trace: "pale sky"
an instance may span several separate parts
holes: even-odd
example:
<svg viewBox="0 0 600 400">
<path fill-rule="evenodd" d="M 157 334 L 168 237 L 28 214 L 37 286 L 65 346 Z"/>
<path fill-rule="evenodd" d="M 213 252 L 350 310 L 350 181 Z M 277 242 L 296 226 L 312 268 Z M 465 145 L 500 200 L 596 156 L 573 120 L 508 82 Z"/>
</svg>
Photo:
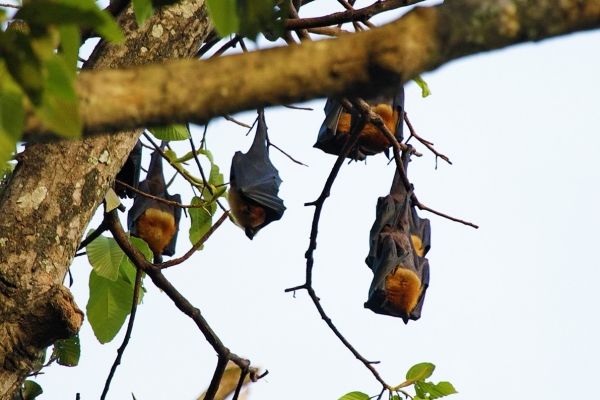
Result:
<svg viewBox="0 0 600 400">
<path fill-rule="evenodd" d="M 415 129 L 453 162 L 452 167 L 439 159 L 437 171 L 433 154 L 411 140 L 424 157 L 414 158 L 407 172 L 419 199 L 429 207 L 480 225 L 478 230 L 420 211 L 420 216 L 432 220 L 432 248 L 428 255 L 432 277 L 420 320 L 404 324 L 401 319 L 378 315 L 364 308 L 372 273 L 364 262 L 378 197 L 388 194 L 395 168 L 381 155 L 343 167 L 323 211 L 315 256 L 314 285 L 330 318 L 364 357 L 382 362 L 376 367 L 390 385 L 400 384 L 411 365 L 427 361 L 437 365 L 431 381 L 450 381 L 460 393 L 449 398 L 501 400 L 507 397 L 557 399 L 590 396 L 579 388 L 597 381 L 600 371 L 600 289 L 600 210 L 600 164 L 600 32 L 579 34 L 461 59 L 423 76 L 434 94 L 424 100 L 414 82 L 406 85 L 406 110 Z M 266 378 L 251 386 L 249 399 L 337 399 L 351 390 L 377 395 L 381 386 L 326 327 L 305 292 L 284 293 L 284 289 L 304 283 L 306 249 L 314 209 L 302 205 L 317 198 L 336 158 L 312 147 L 323 119 L 324 99 L 301 104 L 314 110 L 267 109 L 266 120 L 271 141 L 310 167 L 296 165 L 273 148 L 271 157 L 283 180 L 280 193 L 287 208 L 283 218 L 262 230 L 252 242 L 228 220 L 186 264 L 166 270 L 166 276 L 202 313 L 228 348 L 270 372 Z M 138 400 L 195 399 L 208 385 L 218 358 L 191 320 L 184 315 L 148 280 L 143 305 L 139 306 L 133 335 L 112 385 L 108 399 L 130 399 L 132 391 Z M 98 398 L 123 337 L 124 328 L 112 343 L 100 346 L 86 320 L 81 331 L 82 354 L 79 367 L 50 367 L 37 380 L 44 388 L 44 399 Z M 233 152 L 248 149 L 253 135 L 245 137 L 246 129 L 221 119 L 208 126 L 209 147 L 227 179 Z M 71 288 L 80 307 L 86 309 L 90 268 L 85 257 L 79 257 L 71 268 L 76 284 Z M 188 219 L 181 223 L 177 256 L 189 250 Z M 180 178 L 169 192 L 181 192 L 186 202 L 191 196 Z M 247 123 L 254 121 L 254 112 L 234 116 Z M 197 126 L 193 131 L 197 143 L 202 132 Z M 89 228 L 95 228 L 101 220 L 96 216 Z"/>
</svg>

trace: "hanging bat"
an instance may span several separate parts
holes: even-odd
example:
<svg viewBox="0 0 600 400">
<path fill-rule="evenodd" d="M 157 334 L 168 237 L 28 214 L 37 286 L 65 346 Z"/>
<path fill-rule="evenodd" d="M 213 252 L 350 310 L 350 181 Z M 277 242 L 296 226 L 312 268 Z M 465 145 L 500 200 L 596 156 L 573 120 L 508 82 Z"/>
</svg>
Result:
<svg viewBox="0 0 600 400">
<path fill-rule="evenodd" d="M 181 213 L 181 208 L 158 201 L 138 194 L 128 214 L 128 225 L 131 235 L 142 239 L 147 242 L 154 255 L 154 264 L 162 263 L 162 255 L 170 256 L 174 255 Z M 144 192 L 160 198 L 181 203 L 181 198 L 180 194 L 169 195 L 166 188 L 162 164 L 162 157 L 158 151 L 153 151 L 146 179 L 139 184 L 139 189 Z M 161 150 L 165 145 L 164 141 L 161 145 Z"/>
<path fill-rule="evenodd" d="M 348 113 L 336 99 L 328 99 L 325 106 L 325 119 L 320 129 L 317 141 L 314 147 L 318 148 L 329 154 L 339 155 L 350 134 L 352 125 L 357 123 L 359 116 L 356 112 Z M 382 118 L 386 126 L 395 136 L 400 143 L 403 139 L 404 90 L 402 86 L 395 95 L 383 94 L 370 98 L 364 99 L 374 112 Z M 355 146 L 347 157 L 352 159 L 362 161 L 368 156 L 384 152 L 389 159 L 389 148 L 391 144 L 379 129 L 371 123 L 367 123 L 359 135 Z"/>
<path fill-rule="evenodd" d="M 397 170 L 389 195 L 378 199 L 376 218 L 370 233 L 370 250 L 365 262 L 372 269 L 374 276 L 365 307 L 377 313 L 399 317 L 406 323 L 411 319 L 417 321 L 420 317 L 426 291 L 429 285 L 429 263 L 425 256 L 430 248 L 430 220 L 419 218 L 410 200 L 411 191 L 407 192 Z M 406 171 L 410 159 L 411 147 L 402 153 L 402 160 Z"/>
<path fill-rule="evenodd" d="M 138 140 L 128 157 L 122 168 L 116 176 L 115 180 L 123 182 L 134 188 L 138 189 L 141 166 L 142 148 L 142 144 L 140 140 Z M 133 198 L 137 195 L 133 190 L 127 188 L 115 181 L 115 191 L 118 196 L 122 198 Z"/>
<path fill-rule="evenodd" d="M 260 109 L 258 119 L 256 135 L 248 152 L 244 154 L 239 151 L 234 154 L 231 167 L 230 178 L 230 188 L 228 194 L 228 199 L 234 219 L 237 225 L 244 229 L 247 237 L 252 240 L 259 231 L 268 224 L 281 218 L 286 208 L 278 195 L 279 187 L 282 181 L 279 176 L 278 172 L 269 159 L 267 144 L 267 129 L 264 117 L 264 110 Z"/>
</svg>

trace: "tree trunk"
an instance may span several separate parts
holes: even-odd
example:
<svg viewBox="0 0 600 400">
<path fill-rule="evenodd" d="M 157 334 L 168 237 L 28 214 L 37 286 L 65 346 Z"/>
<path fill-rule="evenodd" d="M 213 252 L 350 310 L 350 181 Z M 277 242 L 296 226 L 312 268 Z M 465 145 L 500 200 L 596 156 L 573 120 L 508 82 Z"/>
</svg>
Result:
<svg viewBox="0 0 600 400">
<path fill-rule="evenodd" d="M 24 380 L 43 356 L 45 348 L 58 339 L 70 337 L 77 333 L 83 320 L 83 314 L 75 303 L 69 291 L 62 283 L 87 226 L 141 133 L 137 130 L 110 135 L 101 134 L 83 141 L 61 141 L 45 144 L 30 144 L 18 158 L 18 164 L 0 203 L 0 307 L 0 399 L 12 399 Z M 127 8 L 118 16 L 117 20 L 126 37 L 125 43 L 118 45 L 100 42 L 83 68 L 119 68 L 164 60 L 192 57 L 213 28 L 203 0 L 190 0 L 159 11 L 139 29 L 136 23 L 132 8 Z"/>
</svg>

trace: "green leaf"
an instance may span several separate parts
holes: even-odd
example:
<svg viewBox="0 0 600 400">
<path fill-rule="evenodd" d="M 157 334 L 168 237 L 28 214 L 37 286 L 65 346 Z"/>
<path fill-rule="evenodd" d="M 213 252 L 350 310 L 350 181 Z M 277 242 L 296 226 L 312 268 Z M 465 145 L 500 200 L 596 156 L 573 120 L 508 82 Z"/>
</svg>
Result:
<svg viewBox="0 0 600 400">
<path fill-rule="evenodd" d="M 75 74 L 77 71 L 77 67 L 79 51 L 79 47 L 81 46 L 81 38 L 80 31 L 77 26 L 73 24 L 74 25 L 63 25 L 59 27 L 60 37 L 60 53 L 63 58 L 68 70 Z"/>
<path fill-rule="evenodd" d="M 188 210 L 191 218 L 191 226 L 189 232 L 190 242 L 195 245 L 208 231 L 212 226 L 212 217 L 216 211 L 217 207 L 215 203 L 213 202 L 201 208 L 191 208 Z M 191 202 L 192 205 L 205 203 L 201 199 L 195 196 Z M 198 250 L 202 250 L 204 246 L 202 245 Z"/>
<path fill-rule="evenodd" d="M 154 13 L 154 8 L 151 0 L 132 0 L 133 7 L 135 14 L 136 21 L 139 27 L 142 27 L 145 21 L 152 17 Z"/>
<path fill-rule="evenodd" d="M 429 394 L 429 399 L 435 399 L 443 397 L 452 394 L 458 393 L 454 388 L 449 382 L 441 382 L 436 385 L 430 382 L 415 382 L 415 389 L 418 388 L 418 392 L 426 393 Z M 422 397 L 428 397 L 423 395 Z"/>
<path fill-rule="evenodd" d="M 59 364 L 65 366 L 74 366 L 78 365 L 79 360 L 80 356 L 80 342 L 79 337 L 80 336 L 76 335 L 68 339 L 57 340 L 54 345 L 52 354 L 50 359 L 56 359 Z"/>
<path fill-rule="evenodd" d="M 24 4 L 21 8 L 15 15 L 15 19 L 22 19 L 32 26 L 37 27 L 44 27 L 50 25 L 65 25 L 74 24 L 92 29 L 99 33 L 103 38 L 112 42 L 120 42 L 124 40 L 124 37 L 112 16 L 99 8 L 94 1 L 88 0 L 61 0 L 57 2 L 49 0 L 38 0 Z"/>
<path fill-rule="evenodd" d="M 119 279 L 121 279 L 128 283 L 134 290 L 135 286 L 135 279 L 137 271 L 135 267 L 131 262 L 128 257 L 124 257 L 120 267 L 119 274 Z M 138 299 L 138 305 L 142 302 L 145 291 L 143 284 L 143 279 L 145 275 L 144 273 L 142 276 L 142 282 Z M 143 246 L 147 246 L 146 242 L 140 239 L 136 240 Z M 136 239 L 135 237 L 130 239 Z M 133 295 L 133 289 L 132 291 L 132 297 Z"/>
<path fill-rule="evenodd" d="M 201 153 L 206 155 L 209 160 L 211 164 L 211 168 L 209 178 L 209 183 L 215 186 L 220 186 L 224 184 L 224 179 L 223 174 L 220 173 L 220 170 L 218 166 L 214 164 L 213 158 L 211 153 L 207 150 L 201 150 Z"/>
<path fill-rule="evenodd" d="M 101 235 L 89 244 L 86 248 L 86 253 L 90 264 L 98 275 L 111 281 L 116 281 L 118 277 L 120 265 L 125 255 L 113 238 L 109 238 Z M 91 230 L 88 235 L 92 232 Z"/>
<path fill-rule="evenodd" d="M 276 36 L 281 36 L 284 31 L 284 24 L 285 20 L 289 14 L 289 2 L 283 2 L 281 3 L 277 0 L 238 0 L 238 16 L 240 16 L 240 28 L 238 33 L 243 36 L 255 41 L 257 36 L 260 32 L 267 31 Z"/>
<path fill-rule="evenodd" d="M 360 392 L 356 391 L 354 392 L 350 392 L 339 398 L 339 400 L 368 400 L 369 396 L 367 394 Z"/>
<path fill-rule="evenodd" d="M 431 363 L 419 363 L 410 368 L 406 375 L 406 379 L 409 381 L 422 381 L 427 378 L 431 376 L 435 368 L 435 365 Z"/>
<path fill-rule="evenodd" d="M 186 126 L 181 124 L 168 125 L 170 126 L 149 128 L 147 129 L 158 139 L 166 141 L 176 141 L 187 140 L 190 138 L 190 134 Z"/>
<path fill-rule="evenodd" d="M 114 338 L 124 324 L 125 320 L 131 309 L 133 294 L 133 285 L 125 280 L 121 273 L 116 281 L 112 281 L 100 276 L 92 269 L 90 276 L 89 284 L 90 292 L 89 300 L 86 308 L 87 312 L 87 316 L 96 337 L 101 343 L 108 343 Z"/>
<path fill-rule="evenodd" d="M 21 392 L 23 397 L 19 396 L 18 398 L 24 400 L 33 400 L 38 396 L 43 393 L 41 386 L 35 382 L 30 380 L 26 380 L 23 385 Z"/>
<path fill-rule="evenodd" d="M 0 169 L 4 170 L 7 162 L 16 150 L 16 146 L 22 135 L 24 124 L 24 110 L 23 108 L 24 94 L 5 69 L 5 65 L 0 60 Z"/>
<path fill-rule="evenodd" d="M 79 103 L 75 89 L 75 76 L 69 69 L 62 58 L 56 55 L 45 62 L 47 71 L 46 88 L 43 94 L 42 103 L 36 110 L 43 122 L 52 130 L 56 133 L 66 138 L 77 139 L 81 138 L 82 128 L 82 122 L 79 112 Z"/>
<path fill-rule="evenodd" d="M 6 32 L 0 31 L 0 57 L 4 59 L 6 68 L 15 81 L 23 90 L 34 105 L 40 105 L 45 84 L 43 74 L 43 69 L 42 62 L 34 50 L 30 36 L 18 30 L 18 28 L 13 28 Z"/>
<path fill-rule="evenodd" d="M 148 245 L 144 240 L 134 237 L 130 237 L 130 240 L 133 245 L 144 255 L 147 261 L 151 261 L 153 258 L 153 254 Z"/>
<path fill-rule="evenodd" d="M 425 98 L 432 94 L 426 82 L 419 76 L 415 77 L 417 78 L 413 78 L 413 81 L 419 85 L 422 91 L 422 97 Z"/>
<path fill-rule="evenodd" d="M 237 4 L 237 0 L 207 0 L 206 3 L 215 28 L 220 37 L 225 37 L 238 31 L 240 25 L 240 21 L 238 17 Z"/>
</svg>

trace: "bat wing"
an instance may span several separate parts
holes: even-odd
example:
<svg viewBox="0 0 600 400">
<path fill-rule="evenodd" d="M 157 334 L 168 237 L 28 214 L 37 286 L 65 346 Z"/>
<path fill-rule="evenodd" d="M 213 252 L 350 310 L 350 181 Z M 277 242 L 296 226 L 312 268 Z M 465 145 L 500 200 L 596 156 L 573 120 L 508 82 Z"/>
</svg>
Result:
<svg viewBox="0 0 600 400">
<path fill-rule="evenodd" d="M 128 227 L 132 235 L 144 239 L 152 250 L 155 256 L 155 262 L 161 262 L 161 255 L 172 256 L 175 252 L 175 248 L 179 223 L 181 216 L 181 208 L 139 195 L 134 199 L 134 203 L 128 214 Z M 166 189 L 162 165 L 162 156 L 156 150 L 152 155 L 146 179 L 139 184 L 139 189 L 144 192 L 156 197 L 181 203 L 180 195 L 169 195 Z M 160 148 L 164 148 L 164 141 Z"/>
<path fill-rule="evenodd" d="M 418 215 L 415 207 L 412 205 L 410 216 L 410 230 L 411 238 L 417 253 L 420 257 L 425 257 L 431 246 L 431 230 L 430 221 L 427 219 L 421 219 Z"/>
<path fill-rule="evenodd" d="M 259 117 L 257 131 L 252 145 L 247 153 L 236 152 L 233 157 L 231 169 L 231 180 L 235 181 L 235 185 L 240 195 L 264 208 L 266 212 L 266 219 L 263 226 L 275 220 L 279 220 L 282 216 L 286 208 L 282 200 L 278 196 L 279 187 L 282 181 L 279 175 L 278 171 L 270 161 L 267 147 L 266 136 L 267 132 L 264 120 L 264 115 L 261 111 Z"/>
<path fill-rule="evenodd" d="M 349 120 L 340 103 L 333 99 L 328 99 L 325 106 L 325 119 L 320 129 L 315 147 L 320 149 L 329 154 L 339 155 L 345 143 L 349 137 L 350 128 L 358 122 L 359 116 L 358 112 L 352 111 Z M 401 85 L 395 93 L 386 92 L 364 99 L 371 109 L 382 117 L 385 124 L 395 136 L 399 143 L 403 141 L 404 90 Z M 347 156 L 352 159 L 362 161 L 368 156 L 383 152 L 389 156 L 390 142 L 376 127 L 368 123 L 360 134 L 356 145 Z"/>
<path fill-rule="evenodd" d="M 163 255 L 172 256 L 175 254 L 178 233 L 181 216 L 181 208 L 174 206 L 168 206 L 172 208 L 175 220 L 176 230 L 171 239 L 169 243 L 165 248 L 162 253 Z M 183 200 L 179 194 L 172 195 L 166 194 L 167 201 L 168 200 L 177 202 L 181 204 Z"/>
<path fill-rule="evenodd" d="M 141 195 L 138 195 L 134 200 L 134 202 L 128 213 L 128 228 L 133 236 L 138 236 L 136 221 L 145 211 L 156 203 L 156 201 Z M 143 192 L 148 193 L 150 192 L 150 190 L 146 180 L 140 182 L 138 189 Z"/>
<path fill-rule="evenodd" d="M 345 142 L 347 139 L 347 135 L 338 135 L 337 130 L 338 122 L 342 113 L 343 108 L 337 100 L 331 99 L 328 98 L 324 109 L 325 115 L 325 119 L 319 131 L 317 141 L 313 147 L 318 148 L 329 154 L 339 155 Z"/>
<path fill-rule="evenodd" d="M 369 296 L 365 306 L 377 313 L 399 317 L 406 323 L 410 320 L 420 319 L 425 293 L 429 284 L 429 262 L 424 257 L 430 246 L 430 226 L 428 220 L 419 218 L 411 204 L 410 195 L 400 178 L 397 172 L 389 195 L 379 199 L 377 207 L 377 216 L 370 233 L 370 250 L 366 260 L 367 265 L 372 269 L 374 276 L 369 292 Z M 402 161 L 406 170 L 410 157 L 410 148 L 402 153 Z"/>
<path fill-rule="evenodd" d="M 140 140 L 138 140 L 121 170 L 116 176 L 116 180 L 123 182 L 137 189 L 138 189 L 141 166 L 142 150 L 142 144 Z M 131 198 L 135 198 L 136 194 L 135 192 L 120 185 L 121 184 L 115 183 L 115 191 L 119 197 L 123 198 L 127 197 Z"/>
<path fill-rule="evenodd" d="M 374 263 L 377 256 L 379 246 L 380 234 L 385 226 L 392 226 L 395 219 L 396 212 L 395 211 L 395 204 L 393 199 L 391 196 L 379 197 L 376 210 L 376 218 L 370 232 L 370 251 L 365 261 L 370 268 L 374 270 Z"/>
<path fill-rule="evenodd" d="M 379 256 L 375 259 L 373 267 L 374 275 L 369 291 L 368 299 L 364 306 L 379 314 L 401 317 L 406 321 L 409 317 L 408 313 L 391 305 L 388 299 L 388 291 L 386 287 L 386 280 L 389 275 L 393 273 L 402 262 L 408 257 L 408 253 L 401 255 L 398 254 L 398 249 L 391 235 L 384 235 L 381 239 L 379 244 L 378 251 Z"/>
</svg>

